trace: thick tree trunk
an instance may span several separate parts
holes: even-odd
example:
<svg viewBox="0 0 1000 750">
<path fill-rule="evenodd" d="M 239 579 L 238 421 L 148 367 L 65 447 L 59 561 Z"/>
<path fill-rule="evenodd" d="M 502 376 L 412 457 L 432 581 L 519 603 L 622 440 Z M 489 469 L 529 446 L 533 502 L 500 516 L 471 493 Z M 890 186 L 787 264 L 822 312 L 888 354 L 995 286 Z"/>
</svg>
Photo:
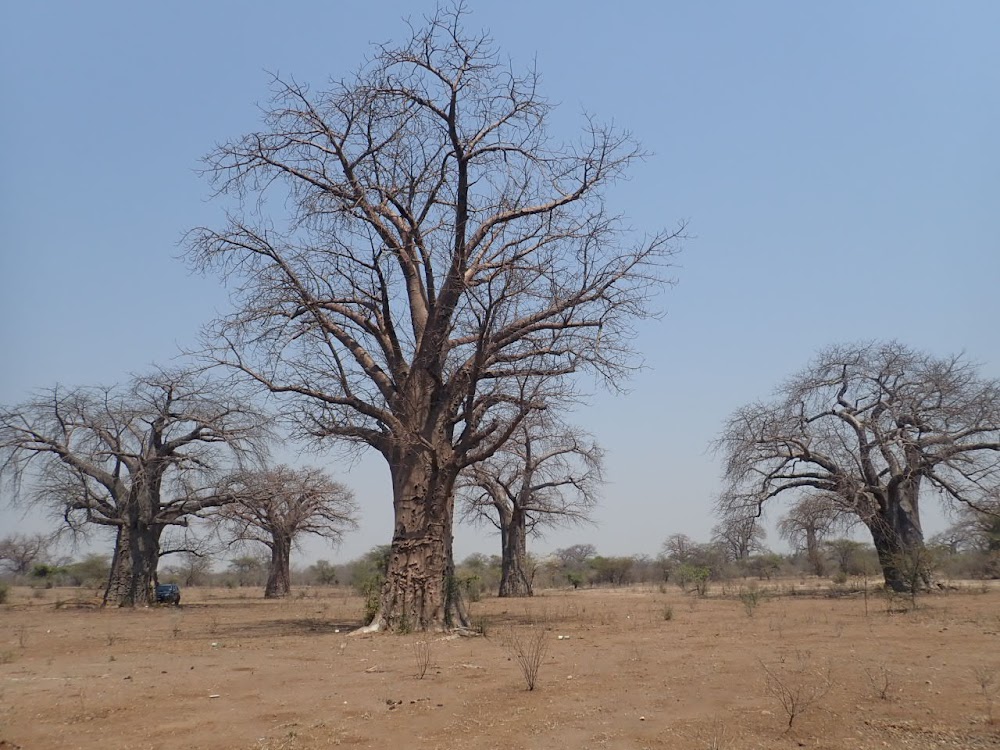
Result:
<svg viewBox="0 0 1000 750">
<path fill-rule="evenodd" d="M 814 573 L 818 577 L 823 577 L 825 570 L 824 562 L 819 547 L 816 530 L 813 528 L 806 528 L 806 539 L 807 559 Z"/>
<path fill-rule="evenodd" d="M 440 467 L 426 451 L 410 451 L 389 463 L 393 481 L 395 525 L 386 578 L 381 592 L 380 609 L 372 624 L 373 629 L 407 632 L 417 630 L 440 630 L 469 626 L 468 617 L 454 576 L 453 541 L 454 483 L 458 470 Z"/>
<path fill-rule="evenodd" d="M 282 598 L 288 595 L 290 591 L 290 560 L 291 538 L 279 535 L 275 535 L 270 546 L 271 556 L 267 581 L 264 594 L 265 598 Z"/>
<path fill-rule="evenodd" d="M 160 525 L 145 526 L 137 518 L 130 518 L 125 525 L 119 526 L 108 584 L 103 599 L 103 605 L 112 605 L 122 607 L 143 606 L 155 603 L 153 591 L 159 555 L 159 541 L 162 530 Z"/>
<path fill-rule="evenodd" d="M 887 587 L 896 592 L 912 592 L 915 586 L 929 586 L 929 571 L 918 569 L 923 560 L 924 543 L 917 500 L 919 488 L 919 478 L 910 480 L 890 489 L 878 512 L 865 523 L 870 530 Z"/>
<path fill-rule="evenodd" d="M 525 573 L 526 541 L 525 517 L 523 512 L 516 508 L 511 512 L 501 515 L 502 561 L 502 575 L 499 590 L 499 597 L 529 597 L 533 595 L 531 580 Z"/>
</svg>

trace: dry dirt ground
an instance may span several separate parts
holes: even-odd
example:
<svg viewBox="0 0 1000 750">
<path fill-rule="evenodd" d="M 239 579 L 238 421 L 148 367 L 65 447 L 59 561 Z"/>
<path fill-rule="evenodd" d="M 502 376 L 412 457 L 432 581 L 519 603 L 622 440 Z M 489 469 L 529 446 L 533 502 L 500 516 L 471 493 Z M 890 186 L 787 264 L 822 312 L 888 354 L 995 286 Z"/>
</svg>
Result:
<svg viewBox="0 0 1000 750">
<path fill-rule="evenodd" d="M 356 625 L 361 601 L 338 589 L 309 589 L 286 601 L 264 601 L 257 590 L 185 590 L 183 606 L 124 611 L 99 609 L 89 591 L 14 589 L 0 610 L 0 748 L 135 750 L 175 748 L 290 750 L 336 747 L 430 749 L 719 748 L 1000 748 L 1000 589 L 970 584 L 965 590 L 927 596 L 910 613 L 880 598 L 847 597 L 827 598 L 827 585 L 795 583 L 813 594 L 790 596 L 790 581 L 748 612 L 736 585 L 699 599 L 671 587 L 542 592 L 531 600 L 486 599 L 471 605 L 473 618 L 486 637 L 347 634 Z M 534 691 L 528 691 L 512 647 L 531 647 L 540 632 L 544 649 Z"/>
</svg>

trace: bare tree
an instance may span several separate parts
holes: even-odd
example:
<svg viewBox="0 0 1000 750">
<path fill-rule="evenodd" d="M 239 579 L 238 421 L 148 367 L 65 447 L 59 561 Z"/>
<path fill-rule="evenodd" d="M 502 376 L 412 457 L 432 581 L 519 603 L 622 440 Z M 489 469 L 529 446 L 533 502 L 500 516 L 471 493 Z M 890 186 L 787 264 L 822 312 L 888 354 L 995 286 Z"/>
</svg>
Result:
<svg viewBox="0 0 1000 750">
<path fill-rule="evenodd" d="M 821 494 L 805 495 L 792 506 L 779 523 L 777 528 L 780 536 L 791 544 L 793 548 L 805 551 L 808 562 L 815 575 L 822 577 L 825 573 L 825 564 L 821 549 L 822 543 L 829 535 L 850 525 L 849 516 L 845 516 L 842 506 L 837 497 Z"/>
<path fill-rule="evenodd" d="M 514 434 L 523 417 L 542 404 L 575 397 L 570 374 L 591 369 L 613 387 L 638 364 L 630 345 L 635 321 L 651 316 L 678 231 L 637 238 L 606 206 L 604 194 L 642 154 L 629 135 L 588 118 L 579 143 L 559 147 L 546 133 L 550 105 L 538 94 L 536 71 L 516 72 L 486 36 L 463 31 L 464 7 L 439 10 L 401 46 L 380 45 L 356 75 L 315 93 L 297 82 L 277 79 L 263 130 L 220 146 L 206 160 L 218 191 L 243 199 L 223 230 L 197 229 L 190 234 L 189 255 L 196 268 L 219 273 L 233 284 L 235 312 L 208 331 L 212 359 L 232 366 L 286 401 L 285 412 L 299 435 L 373 448 L 385 457 L 391 474 L 395 520 L 390 564 L 373 628 L 440 628 L 469 622 L 453 578 L 452 537 L 455 481 L 462 469 L 488 458 Z M 262 216 L 263 206 L 287 205 L 288 217 Z"/>
<path fill-rule="evenodd" d="M 757 514 L 749 515 L 744 512 L 734 513 L 730 512 L 725 514 L 722 519 L 712 530 L 712 541 L 724 549 L 728 558 L 733 562 L 742 563 L 749 559 L 751 553 L 763 551 L 766 532 L 759 523 Z"/>
<path fill-rule="evenodd" d="M 31 570 L 34 564 L 43 560 L 51 543 L 51 537 L 41 534 L 13 534 L 0 539 L 0 561 L 5 562 L 12 573 L 19 576 L 27 575 Z"/>
<path fill-rule="evenodd" d="M 977 506 L 1000 485 L 1000 382 L 979 377 L 976 367 L 960 356 L 937 359 L 894 342 L 833 347 L 824 351 L 808 368 L 783 384 L 772 402 L 747 405 L 731 416 L 716 447 L 724 454 L 727 488 L 721 503 L 724 508 L 749 508 L 758 512 L 762 505 L 781 493 L 817 490 L 836 500 L 841 509 L 858 517 L 870 530 L 887 585 L 898 591 L 908 589 L 895 560 L 924 544 L 918 507 L 922 488 L 930 487 L 947 500 Z"/>
<path fill-rule="evenodd" d="M 578 523 L 589 520 L 589 513 L 595 505 L 602 480 L 603 451 L 589 435 L 539 415 L 523 422 L 505 446 L 487 460 L 467 468 L 460 480 L 463 516 L 469 521 L 490 523 L 500 531 L 502 551 L 499 597 L 532 596 L 532 580 L 525 567 L 527 537 L 545 527 Z"/>
<path fill-rule="evenodd" d="M 302 534 L 314 534 L 338 543 L 345 530 L 356 527 L 356 508 L 351 490 L 331 479 L 323 470 L 308 467 L 296 468 L 281 465 L 265 470 L 243 472 L 232 477 L 219 493 L 233 497 L 236 501 L 220 508 L 216 517 L 228 537 L 239 542 L 255 542 L 266 546 L 271 553 L 264 598 L 282 598 L 290 592 L 290 556 L 293 546 Z"/>
<path fill-rule="evenodd" d="M 128 386 L 64 389 L 57 386 L 20 405 L 0 410 L 0 470 L 20 489 L 27 478 L 34 501 L 54 506 L 73 529 L 90 523 L 114 529 L 116 536 L 112 567 L 103 602 L 126 606 L 149 603 L 160 551 L 160 536 L 167 527 L 186 526 L 190 517 L 226 501 L 213 493 L 198 490 L 199 484 L 224 463 L 258 452 L 264 421 L 232 387 L 185 370 L 159 370 L 134 379 Z"/>
<path fill-rule="evenodd" d="M 212 557 L 188 551 L 179 554 L 179 559 L 170 567 L 166 569 L 168 573 L 176 577 L 182 585 L 190 587 L 204 585 L 207 581 L 212 571 Z"/>
<path fill-rule="evenodd" d="M 664 542 L 661 549 L 661 553 L 663 557 L 673 562 L 681 564 L 688 562 L 697 555 L 699 545 L 686 534 L 677 533 L 669 536 Z"/>
<path fill-rule="evenodd" d="M 946 530 L 932 537 L 932 543 L 947 548 L 949 553 L 974 552 L 990 554 L 1000 552 L 1000 498 L 993 498 L 974 507 L 966 506 L 959 508 L 954 522 Z"/>
<path fill-rule="evenodd" d="M 591 559 L 597 555 L 597 548 L 591 544 L 578 544 L 565 548 L 558 549 L 552 554 L 559 562 L 563 566 L 567 568 L 578 569 L 586 567 Z"/>
</svg>

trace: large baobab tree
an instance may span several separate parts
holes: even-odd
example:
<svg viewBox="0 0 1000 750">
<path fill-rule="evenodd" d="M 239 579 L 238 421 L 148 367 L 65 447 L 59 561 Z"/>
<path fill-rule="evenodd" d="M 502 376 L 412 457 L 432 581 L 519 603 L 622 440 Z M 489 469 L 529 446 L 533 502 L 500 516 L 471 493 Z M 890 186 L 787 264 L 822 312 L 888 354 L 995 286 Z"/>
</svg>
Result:
<svg viewBox="0 0 1000 750">
<path fill-rule="evenodd" d="M 234 312 L 207 331 L 211 358 L 239 370 L 285 402 L 284 411 L 299 435 L 374 448 L 385 458 L 391 477 L 395 521 L 389 566 L 373 628 L 435 629 L 468 623 L 453 575 L 454 484 L 462 469 L 490 457 L 534 409 L 574 395 L 571 375 L 589 369 L 613 387 L 637 365 L 631 346 L 634 322 L 651 315 L 677 235 L 674 231 L 635 237 L 605 203 L 606 192 L 642 153 L 627 134 L 588 118 L 578 142 L 558 145 L 546 130 L 551 105 L 539 95 L 536 71 L 517 72 L 486 36 L 465 33 L 463 7 L 440 10 L 399 46 L 381 45 L 354 76 L 314 91 L 294 81 L 277 79 L 263 129 L 219 146 L 206 161 L 218 190 L 242 201 L 222 229 L 199 228 L 190 234 L 189 255 L 196 268 L 219 273 L 233 285 Z M 262 214 L 271 206 L 286 206 L 287 213 Z"/>
<path fill-rule="evenodd" d="M 271 552 L 264 598 L 282 598 L 290 592 L 290 557 L 293 546 L 303 534 L 317 535 L 338 543 L 346 530 L 356 527 L 356 508 L 351 491 L 331 478 L 322 470 L 308 467 L 296 468 L 281 465 L 264 470 L 240 472 L 229 479 L 220 494 L 232 497 L 234 501 L 220 508 L 216 516 L 226 536 L 239 543 L 260 543 Z"/>
<path fill-rule="evenodd" d="M 777 528 L 780 536 L 791 544 L 795 549 L 804 550 L 810 567 L 815 575 L 822 577 L 825 573 L 825 566 L 821 548 L 823 541 L 832 533 L 850 525 L 850 516 L 846 515 L 837 497 L 822 494 L 805 495 L 792 506 L 778 524 Z"/>
<path fill-rule="evenodd" d="M 589 435 L 546 418 L 536 417 L 523 422 L 508 442 L 490 458 L 467 468 L 460 480 L 463 516 L 472 522 L 484 522 L 494 525 L 501 534 L 501 578 L 499 592 L 500 597 L 532 596 L 531 577 L 526 569 L 526 542 L 529 535 L 547 526 L 578 523 L 589 519 L 589 514 L 596 503 L 602 476 L 603 451 Z"/>
<path fill-rule="evenodd" d="M 168 527 L 186 526 L 191 517 L 227 501 L 215 493 L 199 489 L 215 469 L 231 468 L 231 462 L 259 453 L 264 420 L 233 387 L 184 370 L 159 370 L 136 378 L 125 387 L 52 388 L 19 405 L 0 409 L 0 468 L 18 489 L 28 489 L 27 497 L 57 509 L 69 525 L 78 528 L 89 523 L 112 528 L 117 536 L 104 602 L 125 606 L 149 603 L 159 557 L 161 536 Z"/>
<path fill-rule="evenodd" d="M 865 524 L 871 533 L 887 585 L 898 591 L 911 588 L 899 566 L 905 556 L 918 557 L 924 544 L 919 511 L 922 490 L 930 489 L 950 501 L 976 506 L 990 496 L 1000 482 L 1000 381 L 979 377 L 976 367 L 961 357 L 940 358 L 920 353 L 895 342 L 832 347 L 822 352 L 812 364 L 781 387 L 772 401 L 755 403 L 739 409 L 730 418 L 717 445 L 724 456 L 727 487 L 722 499 L 723 507 L 759 509 L 778 494 L 820 491 Z"/>
</svg>

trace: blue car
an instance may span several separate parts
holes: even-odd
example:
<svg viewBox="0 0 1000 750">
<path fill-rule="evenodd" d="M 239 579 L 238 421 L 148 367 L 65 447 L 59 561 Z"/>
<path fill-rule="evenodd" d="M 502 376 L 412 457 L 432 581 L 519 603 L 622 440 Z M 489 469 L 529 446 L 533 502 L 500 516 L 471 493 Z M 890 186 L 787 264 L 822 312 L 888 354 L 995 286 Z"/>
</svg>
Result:
<svg viewBox="0 0 1000 750">
<path fill-rule="evenodd" d="M 167 603 L 175 605 L 179 605 L 181 596 L 179 586 L 175 584 L 160 584 L 155 587 L 155 599 L 157 603 Z"/>
</svg>

